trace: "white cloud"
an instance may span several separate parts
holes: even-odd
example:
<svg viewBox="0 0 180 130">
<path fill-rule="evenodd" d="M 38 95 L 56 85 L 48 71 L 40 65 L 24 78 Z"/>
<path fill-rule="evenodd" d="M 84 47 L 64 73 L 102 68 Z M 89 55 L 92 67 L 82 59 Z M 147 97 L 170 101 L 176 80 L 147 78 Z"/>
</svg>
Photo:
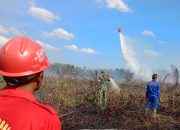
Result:
<svg viewBox="0 0 180 130">
<path fill-rule="evenodd" d="M 74 51 L 78 51 L 78 47 L 75 45 L 69 45 L 64 47 Z"/>
<path fill-rule="evenodd" d="M 155 35 L 152 31 L 146 30 L 144 30 L 141 34 L 144 36 L 148 36 L 155 37 Z"/>
<path fill-rule="evenodd" d="M 99 53 L 94 50 L 90 48 L 79 48 L 75 45 L 69 45 L 64 47 L 66 48 L 73 51 L 82 53 L 87 54 L 94 54 Z"/>
<path fill-rule="evenodd" d="M 96 53 L 95 50 L 94 50 L 90 48 L 83 48 L 81 49 L 80 50 L 80 51 L 86 54 L 95 54 Z"/>
<path fill-rule="evenodd" d="M 8 31 L 10 32 L 8 33 L 11 33 L 17 36 L 24 35 L 24 33 L 20 31 L 13 27 L 10 27 Z"/>
<path fill-rule="evenodd" d="M 167 44 L 166 43 L 165 41 L 159 40 L 158 41 L 159 43 L 163 45 Z"/>
<path fill-rule="evenodd" d="M 57 48 L 53 46 L 42 42 L 38 40 L 35 42 L 37 42 L 41 45 L 46 49 L 54 51 L 55 50 L 62 50 L 59 48 Z"/>
<path fill-rule="evenodd" d="M 30 14 L 35 18 L 41 19 L 42 20 L 48 23 L 52 23 L 53 21 L 61 19 L 59 18 L 60 17 L 54 14 L 50 11 L 43 8 L 40 8 L 38 7 L 33 6 L 29 8 L 31 9 L 28 10 L 29 15 Z"/>
<path fill-rule="evenodd" d="M 4 45 L 7 41 L 8 42 L 9 39 L 3 36 L 0 36 L 0 45 Z"/>
<path fill-rule="evenodd" d="M 96 4 L 103 4 L 103 0 L 95 0 Z"/>
<path fill-rule="evenodd" d="M 0 25 L 0 34 L 7 34 L 8 33 L 6 28 L 4 26 Z"/>
<path fill-rule="evenodd" d="M 6 27 L 2 25 L 0 25 L 0 34 L 7 35 L 21 36 L 24 35 L 24 32 L 19 31 L 19 30 L 14 27 Z"/>
<path fill-rule="evenodd" d="M 68 32 L 62 28 L 58 28 L 56 29 L 55 29 L 51 32 L 47 33 L 49 32 L 43 32 L 44 35 L 48 37 L 53 37 L 61 39 L 71 40 L 75 38 L 74 34 Z"/>
<path fill-rule="evenodd" d="M 61 49 L 48 44 L 42 42 L 38 40 L 35 41 L 40 44 L 44 49 L 47 49 L 52 51 L 57 50 L 61 50 Z M 3 45 L 9 41 L 9 39 L 1 35 L 0 36 L 0 46 Z"/>
<path fill-rule="evenodd" d="M 129 7 L 128 6 L 126 3 L 125 4 L 123 0 L 105 0 L 107 7 L 110 8 L 119 10 L 120 12 L 133 13 L 133 10 Z M 101 2 L 98 0 L 98 4 L 99 3 Z"/>
<path fill-rule="evenodd" d="M 159 55 L 161 54 L 153 50 L 149 49 L 145 49 L 144 51 L 147 55 L 155 57 L 161 56 Z"/>
</svg>

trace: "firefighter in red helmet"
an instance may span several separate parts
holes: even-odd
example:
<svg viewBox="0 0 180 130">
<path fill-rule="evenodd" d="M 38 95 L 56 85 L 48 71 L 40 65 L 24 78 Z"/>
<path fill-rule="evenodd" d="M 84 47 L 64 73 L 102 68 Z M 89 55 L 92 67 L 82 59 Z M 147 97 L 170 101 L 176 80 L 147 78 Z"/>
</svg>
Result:
<svg viewBox="0 0 180 130">
<path fill-rule="evenodd" d="M 0 50 L 0 75 L 2 75 L 7 85 L 0 91 L 0 130 L 41 130 L 61 130 L 61 124 L 56 112 L 52 107 L 42 104 L 36 101 L 35 97 L 33 96 L 33 92 L 37 90 L 41 85 L 43 77 L 43 71 L 49 66 L 48 58 L 40 45 L 34 41 L 26 37 L 16 37 L 11 40 L 2 46 Z"/>
</svg>

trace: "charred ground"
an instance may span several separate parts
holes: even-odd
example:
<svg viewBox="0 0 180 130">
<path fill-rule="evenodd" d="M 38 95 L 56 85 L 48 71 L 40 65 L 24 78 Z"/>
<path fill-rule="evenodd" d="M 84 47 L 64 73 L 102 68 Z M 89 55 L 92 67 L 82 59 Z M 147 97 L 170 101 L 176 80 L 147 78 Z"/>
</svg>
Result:
<svg viewBox="0 0 180 130">
<path fill-rule="evenodd" d="M 147 83 L 133 80 L 131 76 L 121 81 L 117 81 L 118 85 L 121 89 L 120 91 L 109 91 L 108 96 L 107 106 L 103 108 L 99 106 L 97 101 L 98 91 L 96 87 L 96 80 L 92 78 L 93 79 L 88 79 L 72 76 L 64 76 L 60 75 L 62 76 L 48 77 L 46 76 L 42 85 L 41 90 L 36 92 L 37 99 L 41 102 L 49 105 L 54 107 L 58 112 L 59 117 L 62 123 L 63 129 L 67 130 L 76 129 L 131 129 L 146 130 L 167 129 L 171 129 L 176 130 L 180 129 L 180 86 L 176 84 L 162 83 L 161 86 L 161 95 L 162 101 L 159 103 L 158 114 L 156 118 L 153 118 L 150 114 L 146 116 L 144 111 L 145 105 L 145 94 L 146 84 Z M 5 85 L 1 76 L 0 81 L 0 87 Z"/>
<path fill-rule="evenodd" d="M 45 79 L 41 92 L 40 90 L 37 94 L 41 102 L 48 104 L 54 107 L 58 112 L 60 118 L 62 122 L 63 128 L 68 130 L 73 129 L 139 129 L 176 129 L 180 129 L 180 97 L 179 88 L 175 87 L 171 84 L 163 84 L 161 88 L 162 94 L 161 95 L 162 100 L 159 104 L 158 114 L 156 118 L 154 118 L 149 114 L 147 117 L 144 110 L 145 106 L 145 88 L 146 84 L 132 81 L 131 82 L 123 81 L 119 82 L 118 84 L 121 89 L 120 91 L 110 91 L 108 94 L 108 99 L 107 106 L 103 108 L 98 105 L 97 99 L 98 91 L 96 87 L 96 82 L 90 80 L 71 78 L 55 78 Z"/>
</svg>

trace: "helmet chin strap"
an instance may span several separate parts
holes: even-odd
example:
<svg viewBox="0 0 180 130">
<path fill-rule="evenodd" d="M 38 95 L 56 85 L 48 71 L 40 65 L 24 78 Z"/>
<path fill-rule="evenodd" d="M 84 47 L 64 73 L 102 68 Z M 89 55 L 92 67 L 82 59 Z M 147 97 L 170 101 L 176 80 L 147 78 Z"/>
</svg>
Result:
<svg viewBox="0 0 180 130">
<path fill-rule="evenodd" d="M 16 85 L 20 83 L 18 79 L 14 78 L 14 79 L 7 80 L 5 79 L 7 83 L 8 86 L 18 86 Z"/>
<path fill-rule="evenodd" d="M 40 88 L 43 77 L 44 77 L 43 72 L 41 72 L 41 73 L 37 75 L 36 80 L 37 87 L 36 87 L 35 91 L 39 89 Z"/>
<path fill-rule="evenodd" d="M 17 77 L 9 77 L 5 76 L 3 77 L 7 84 L 7 86 L 13 87 L 17 87 L 27 84 L 31 82 L 36 82 L 37 86 L 37 89 L 39 89 L 39 87 L 40 87 L 43 76 L 43 72 L 39 72 L 39 73 L 27 76 Z"/>
</svg>

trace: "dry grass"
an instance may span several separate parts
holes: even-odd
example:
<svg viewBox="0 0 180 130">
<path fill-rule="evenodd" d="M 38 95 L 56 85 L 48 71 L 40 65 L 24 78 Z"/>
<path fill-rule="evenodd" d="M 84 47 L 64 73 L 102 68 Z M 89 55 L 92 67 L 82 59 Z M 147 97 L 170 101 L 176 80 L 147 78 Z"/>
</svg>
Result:
<svg viewBox="0 0 180 130">
<path fill-rule="evenodd" d="M 142 87 L 141 90 L 145 89 L 144 88 L 144 83 L 137 84 L 133 82 L 134 83 L 129 84 L 124 82 L 120 85 L 123 89 L 119 92 L 111 91 L 113 92 L 108 93 L 108 100 L 106 108 L 102 108 L 98 105 L 97 100 L 97 91 L 96 87 L 95 82 L 81 79 L 66 78 L 60 79 L 54 79 L 50 78 L 45 80 L 43 86 L 41 90 L 40 98 L 41 102 L 46 103 L 54 107 L 58 112 L 61 118 L 64 129 L 109 129 L 143 129 L 141 130 L 147 129 L 151 130 L 156 129 L 180 129 L 180 95 L 178 91 L 171 91 L 171 93 L 168 93 L 167 89 L 163 90 L 162 96 L 162 100 L 159 104 L 158 114 L 156 118 L 152 117 L 150 114 L 146 117 L 144 110 L 146 101 L 145 100 L 145 92 L 140 92 L 137 88 Z M 172 99 L 174 104 L 172 107 Z"/>
<path fill-rule="evenodd" d="M 119 84 L 122 88 L 120 92 L 113 91 L 108 93 L 108 100 L 106 108 L 102 108 L 98 105 L 97 100 L 97 92 L 96 83 L 92 81 L 83 79 L 79 79 L 71 77 L 67 78 L 58 78 L 46 77 L 42 85 L 41 90 L 36 92 L 36 96 L 40 102 L 53 106 L 58 112 L 60 118 L 62 122 L 63 128 L 68 130 L 73 129 L 125 129 L 132 130 L 130 129 L 145 130 L 153 130 L 160 129 L 166 130 L 175 129 L 180 129 L 180 97 L 179 88 L 169 91 L 167 87 L 163 87 L 162 96 L 162 100 L 159 104 L 158 114 L 156 118 L 152 117 L 150 114 L 146 117 L 144 110 L 145 106 L 145 102 L 144 83 L 137 84 L 135 83 L 128 84 L 123 82 L 124 83 Z M 142 92 L 135 88 L 140 88 L 141 86 Z"/>
</svg>

